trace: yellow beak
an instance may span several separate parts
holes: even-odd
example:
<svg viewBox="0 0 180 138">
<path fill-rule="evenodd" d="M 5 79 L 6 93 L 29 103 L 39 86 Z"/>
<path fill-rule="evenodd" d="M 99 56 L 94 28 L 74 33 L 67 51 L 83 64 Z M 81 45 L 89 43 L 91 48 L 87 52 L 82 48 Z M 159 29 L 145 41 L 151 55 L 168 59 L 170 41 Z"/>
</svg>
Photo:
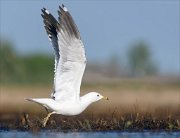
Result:
<svg viewBox="0 0 180 138">
<path fill-rule="evenodd" d="M 104 97 L 104 95 L 102 99 L 106 100 L 110 100 L 109 99 L 108 97 Z"/>
</svg>

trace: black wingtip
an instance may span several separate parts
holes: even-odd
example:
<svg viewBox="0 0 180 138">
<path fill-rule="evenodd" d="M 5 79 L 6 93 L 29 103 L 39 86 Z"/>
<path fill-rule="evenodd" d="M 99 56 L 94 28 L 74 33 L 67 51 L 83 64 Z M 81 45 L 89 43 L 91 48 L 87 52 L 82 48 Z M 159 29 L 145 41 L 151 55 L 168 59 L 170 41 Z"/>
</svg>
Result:
<svg viewBox="0 0 180 138">
<path fill-rule="evenodd" d="M 42 14 L 41 15 L 44 19 L 44 14 Z"/>
<path fill-rule="evenodd" d="M 63 9 L 62 8 L 59 4 L 59 9 Z"/>
<path fill-rule="evenodd" d="M 46 8 L 43 7 L 41 10 L 43 12 L 45 12 Z"/>
<path fill-rule="evenodd" d="M 63 3 L 62 6 L 59 6 L 60 11 L 64 11 L 64 7 L 65 7 Z"/>
</svg>

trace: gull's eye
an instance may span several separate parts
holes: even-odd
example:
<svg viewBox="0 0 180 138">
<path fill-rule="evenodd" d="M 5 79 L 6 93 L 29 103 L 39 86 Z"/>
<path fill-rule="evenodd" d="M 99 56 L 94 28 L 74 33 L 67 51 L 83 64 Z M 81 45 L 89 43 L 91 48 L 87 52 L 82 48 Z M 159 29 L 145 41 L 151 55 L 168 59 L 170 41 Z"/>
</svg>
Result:
<svg viewBox="0 0 180 138">
<path fill-rule="evenodd" d="M 98 97 L 100 96 L 98 95 L 97 95 Z"/>
</svg>

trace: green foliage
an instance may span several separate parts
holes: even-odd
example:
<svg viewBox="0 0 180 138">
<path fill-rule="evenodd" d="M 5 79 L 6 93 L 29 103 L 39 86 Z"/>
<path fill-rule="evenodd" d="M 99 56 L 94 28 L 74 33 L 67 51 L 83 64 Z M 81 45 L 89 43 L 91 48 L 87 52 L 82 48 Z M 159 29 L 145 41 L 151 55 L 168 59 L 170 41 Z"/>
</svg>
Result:
<svg viewBox="0 0 180 138">
<path fill-rule="evenodd" d="M 53 58 L 45 55 L 39 55 L 21 56 L 17 55 L 14 51 L 10 42 L 1 40 L 0 51 L 0 83 L 14 83 L 18 84 L 19 83 L 45 83 L 52 82 L 53 76 L 53 65 L 54 63 Z"/>
<path fill-rule="evenodd" d="M 34 56 L 24 57 L 22 60 L 24 67 L 24 75 L 26 75 L 26 81 L 31 82 L 42 83 L 40 82 L 44 83 L 52 81 L 53 77 L 53 71 L 54 65 L 53 67 L 54 63 L 53 58 L 43 55 L 32 55 Z"/>
<path fill-rule="evenodd" d="M 157 67 L 156 67 L 154 62 L 153 62 L 151 57 L 151 53 L 149 49 L 147 44 L 143 42 L 140 42 L 136 44 L 131 47 L 128 52 L 128 58 L 129 64 L 131 71 L 132 75 L 135 76 L 152 75 L 153 75 L 157 73 Z"/>
<path fill-rule="evenodd" d="M 2 41 L 1 39 L 0 52 L 0 70 L 1 74 L 0 79 L 1 83 L 2 81 L 6 82 L 4 81 L 10 81 L 10 80 L 12 81 L 19 76 L 20 70 L 19 66 L 18 65 L 20 64 L 20 60 L 18 56 L 17 56 L 12 48 L 11 43 L 6 41 Z M 6 76 L 11 76 L 11 78 L 10 78 Z"/>
</svg>

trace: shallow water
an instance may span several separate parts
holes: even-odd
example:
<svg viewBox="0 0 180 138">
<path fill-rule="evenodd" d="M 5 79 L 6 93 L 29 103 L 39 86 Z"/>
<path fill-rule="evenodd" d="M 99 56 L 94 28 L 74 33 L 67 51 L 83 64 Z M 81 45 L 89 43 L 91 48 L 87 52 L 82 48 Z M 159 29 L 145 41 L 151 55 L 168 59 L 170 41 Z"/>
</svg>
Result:
<svg viewBox="0 0 180 138">
<path fill-rule="evenodd" d="M 66 133 L 60 132 L 52 132 L 48 131 L 44 132 L 39 132 L 36 134 L 30 132 L 26 132 L 10 131 L 0 131 L 0 138 L 100 138 L 98 137 L 105 138 L 180 138 L 180 132 L 116 132 L 118 131 L 112 132 L 70 132 Z"/>
</svg>

